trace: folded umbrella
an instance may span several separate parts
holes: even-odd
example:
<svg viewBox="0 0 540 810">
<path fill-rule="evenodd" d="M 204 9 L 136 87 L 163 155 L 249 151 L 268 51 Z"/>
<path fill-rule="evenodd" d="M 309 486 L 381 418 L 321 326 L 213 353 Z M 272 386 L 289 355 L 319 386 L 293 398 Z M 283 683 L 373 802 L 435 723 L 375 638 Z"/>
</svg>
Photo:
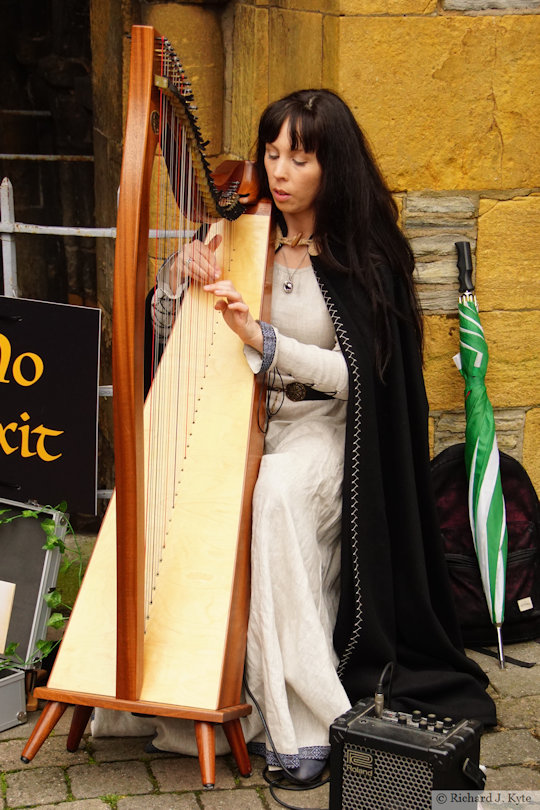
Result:
<svg viewBox="0 0 540 810">
<path fill-rule="evenodd" d="M 469 518 L 484 591 L 491 619 L 497 631 L 500 668 L 504 668 L 504 655 L 501 629 L 504 619 L 507 546 L 506 512 L 501 482 L 498 450 L 493 409 L 487 394 L 485 379 L 488 362 L 488 349 L 480 319 L 472 279 L 472 263 L 469 242 L 457 242 L 460 294 L 458 306 L 460 333 L 460 352 L 454 359 L 465 381 L 465 408 L 466 412 L 465 461 L 469 484 Z"/>
</svg>

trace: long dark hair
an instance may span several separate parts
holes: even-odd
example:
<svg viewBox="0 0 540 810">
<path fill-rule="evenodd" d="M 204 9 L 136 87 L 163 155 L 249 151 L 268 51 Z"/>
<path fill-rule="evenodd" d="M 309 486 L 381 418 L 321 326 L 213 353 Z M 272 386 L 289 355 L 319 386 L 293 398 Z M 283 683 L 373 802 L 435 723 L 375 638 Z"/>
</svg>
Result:
<svg viewBox="0 0 540 810">
<path fill-rule="evenodd" d="M 369 298 L 375 326 L 375 346 L 377 370 L 382 378 L 391 354 L 390 312 L 392 308 L 384 288 L 379 266 L 385 265 L 404 281 L 419 345 L 422 346 L 422 320 L 413 282 L 414 258 L 409 243 L 397 225 L 398 215 L 396 204 L 379 170 L 366 139 L 349 108 L 337 94 L 325 89 L 298 91 L 269 105 L 262 115 L 259 126 L 256 163 L 263 195 L 271 197 L 264 165 L 265 146 L 276 140 L 284 122 L 288 120 L 292 148 L 315 153 L 322 169 L 321 188 L 315 202 L 315 225 L 314 236 L 319 246 L 321 258 L 337 271 L 347 272 L 359 280 Z M 332 252 L 329 240 L 338 245 L 346 258 L 345 264 L 339 262 Z"/>
</svg>

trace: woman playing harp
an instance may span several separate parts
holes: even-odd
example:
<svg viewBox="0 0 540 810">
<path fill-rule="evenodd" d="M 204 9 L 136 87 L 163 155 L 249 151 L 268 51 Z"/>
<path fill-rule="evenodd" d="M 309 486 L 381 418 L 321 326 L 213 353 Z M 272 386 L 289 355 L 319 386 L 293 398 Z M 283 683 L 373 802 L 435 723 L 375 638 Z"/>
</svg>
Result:
<svg viewBox="0 0 540 810">
<path fill-rule="evenodd" d="M 178 294 L 179 286 L 189 277 L 201 281 L 230 328 L 243 343 L 250 368 L 267 373 L 267 426 L 264 454 L 253 498 L 251 602 L 247 644 L 246 681 L 265 714 L 276 750 L 267 743 L 257 713 L 241 720 L 247 740 L 274 767 L 284 767 L 298 779 L 318 779 L 329 754 L 328 731 L 333 720 L 359 699 L 373 694 L 385 664 L 393 662 L 392 709 L 479 719 L 489 726 L 495 722 L 494 705 L 484 690 L 488 681 L 478 667 L 465 656 L 451 600 L 430 484 L 426 401 L 421 366 L 421 318 L 414 293 L 412 252 L 398 227 L 395 206 L 352 113 L 339 97 L 326 90 L 305 90 L 269 105 L 260 121 L 256 162 L 262 193 L 271 194 L 277 226 L 270 322 L 255 321 L 239 290 L 223 278 L 211 246 L 194 240 L 170 263 L 157 296 L 156 309 Z M 180 720 L 131 720 L 116 728 L 116 733 L 156 733 L 150 750 L 191 752 Z M 97 736 L 113 732 L 108 718 L 99 713 L 92 730 Z"/>
</svg>

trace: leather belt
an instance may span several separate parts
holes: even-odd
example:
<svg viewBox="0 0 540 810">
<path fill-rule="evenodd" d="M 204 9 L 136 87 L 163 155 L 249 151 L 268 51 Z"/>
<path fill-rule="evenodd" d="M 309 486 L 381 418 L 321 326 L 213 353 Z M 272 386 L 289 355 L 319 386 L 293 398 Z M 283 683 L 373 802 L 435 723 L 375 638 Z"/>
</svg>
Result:
<svg viewBox="0 0 540 810">
<path fill-rule="evenodd" d="M 296 381 L 289 383 L 283 388 L 276 388 L 272 387 L 268 390 L 283 392 L 289 400 L 296 402 L 307 400 L 319 400 L 334 399 L 333 395 L 322 392 L 304 384 Z"/>
</svg>

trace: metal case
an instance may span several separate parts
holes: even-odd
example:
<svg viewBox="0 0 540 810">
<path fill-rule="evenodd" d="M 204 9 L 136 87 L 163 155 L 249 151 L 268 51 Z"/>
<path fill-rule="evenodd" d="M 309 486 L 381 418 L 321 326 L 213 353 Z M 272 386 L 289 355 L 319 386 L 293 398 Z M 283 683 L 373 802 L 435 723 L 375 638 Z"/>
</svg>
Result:
<svg viewBox="0 0 540 810">
<path fill-rule="evenodd" d="M 42 518 L 49 517 L 55 521 L 56 535 L 63 540 L 67 530 L 67 519 L 65 514 L 48 506 L 44 507 L 31 503 L 23 503 L 0 499 L 0 509 L 8 509 L 14 513 L 29 509 L 40 513 L 40 519 L 25 518 L 17 519 L 10 523 L 0 525 L 0 580 L 15 583 L 16 589 L 6 642 L 19 642 L 18 654 L 25 660 L 31 656 L 38 640 L 46 638 L 47 624 L 50 612 L 43 597 L 55 587 L 62 554 L 57 549 L 49 550 L 43 549 L 46 537 L 40 524 Z M 0 731 L 26 722 L 25 673 L 20 670 L 1 670 L 0 675 Z"/>
<path fill-rule="evenodd" d="M 380 718 L 376 716 L 372 699 L 359 702 L 334 722 L 330 729 L 331 761 L 330 810 L 411 810 L 432 810 L 432 790 L 470 790 L 478 787 L 485 778 L 478 765 L 481 725 L 476 721 L 465 720 L 454 722 L 450 719 L 422 718 L 419 712 L 414 715 L 385 710 Z"/>
<path fill-rule="evenodd" d="M 11 728 L 27 721 L 26 705 L 25 684 L 25 673 L 21 671 L 14 671 L 4 670 L 0 672 L 0 731 Z"/>
</svg>

